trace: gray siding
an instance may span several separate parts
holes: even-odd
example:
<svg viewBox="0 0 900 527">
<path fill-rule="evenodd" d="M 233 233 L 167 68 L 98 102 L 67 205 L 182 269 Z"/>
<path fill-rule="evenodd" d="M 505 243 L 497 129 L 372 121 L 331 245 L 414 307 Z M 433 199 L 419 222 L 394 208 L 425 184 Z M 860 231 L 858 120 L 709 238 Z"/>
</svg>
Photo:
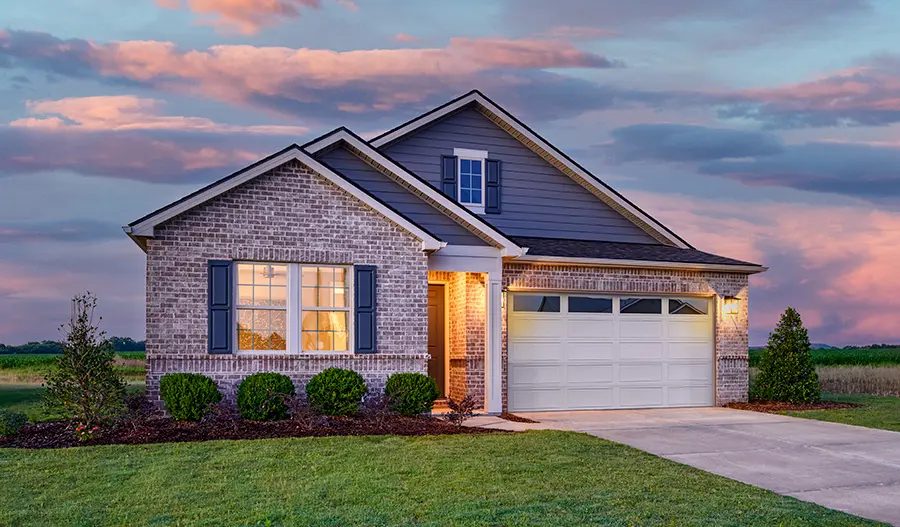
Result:
<svg viewBox="0 0 900 527">
<path fill-rule="evenodd" d="M 484 215 L 486 220 L 507 235 L 635 243 L 660 243 L 567 176 L 555 168 L 474 109 L 466 108 L 414 133 L 383 149 L 385 153 L 437 187 L 440 185 L 440 155 L 453 155 L 453 148 L 465 148 L 489 151 L 490 158 L 502 160 L 501 215 Z"/>
<path fill-rule="evenodd" d="M 333 168 L 400 212 L 444 241 L 456 245 L 470 245 L 483 246 L 488 244 L 462 226 L 369 165 L 354 154 L 342 147 L 340 147 L 315 157 L 320 158 Z"/>
</svg>

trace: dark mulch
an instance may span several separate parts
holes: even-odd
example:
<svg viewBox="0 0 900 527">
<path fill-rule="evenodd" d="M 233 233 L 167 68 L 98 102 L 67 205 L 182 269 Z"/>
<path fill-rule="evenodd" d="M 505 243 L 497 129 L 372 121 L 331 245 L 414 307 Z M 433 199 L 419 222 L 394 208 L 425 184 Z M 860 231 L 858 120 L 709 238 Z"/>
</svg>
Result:
<svg viewBox="0 0 900 527">
<path fill-rule="evenodd" d="M 430 417 L 409 418 L 397 416 L 374 419 L 362 417 L 319 417 L 314 423 L 289 420 L 270 422 L 258 422 L 229 417 L 217 418 L 198 423 L 176 422 L 162 415 L 151 415 L 133 419 L 124 419 L 103 429 L 99 437 L 83 443 L 75 439 L 73 421 L 52 421 L 26 425 L 16 436 L 0 439 L 0 447 L 31 448 L 60 448 L 84 445 L 137 444 L 293 437 L 354 436 L 375 435 L 424 436 L 430 435 L 499 433 L 497 430 L 465 426 L 458 427 L 443 420 Z"/>
<path fill-rule="evenodd" d="M 512 422 L 529 423 L 538 423 L 540 422 L 514 414 L 506 413 L 502 413 L 498 416 L 501 418 Z"/>
<path fill-rule="evenodd" d="M 863 405 L 852 403 L 829 401 L 820 401 L 813 403 L 793 403 L 773 401 L 756 401 L 744 403 L 730 403 L 726 406 L 729 408 L 769 413 L 776 413 L 788 411 L 827 410 L 862 407 Z"/>
</svg>

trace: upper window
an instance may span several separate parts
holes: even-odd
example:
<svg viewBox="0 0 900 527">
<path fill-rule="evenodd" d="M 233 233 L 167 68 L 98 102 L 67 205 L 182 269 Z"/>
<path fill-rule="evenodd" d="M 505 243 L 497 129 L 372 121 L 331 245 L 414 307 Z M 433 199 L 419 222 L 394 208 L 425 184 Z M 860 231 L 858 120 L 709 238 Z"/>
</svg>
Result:
<svg viewBox="0 0 900 527">
<path fill-rule="evenodd" d="M 669 314 L 678 315 L 706 315 L 708 311 L 708 300 L 704 298 L 670 298 L 668 301 L 668 306 Z"/>
<path fill-rule="evenodd" d="M 625 314 L 662 314 L 662 298 L 620 298 L 620 313 Z"/>
<path fill-rule="evenodd" d="M 513 310 L 517 312 L 552 312 L 556 313 L 560 312 L 560 296 L 522 295 L 516 294 L 513 298 Z"/>
<path fill-rule="evenodd" d="M 568 301 L 568 311 L 571 313 L 613 313 L 613 302 L 612 298 L 604 297 L 593 297 L 569 296 Z"/>
<path fill-rule="evenodd" d="M 484 161 L 488 156 L 488 152 L 484 151 L 465 149 L 454 149 L 454 154 L 458 159 L 458 199 L 460 203 L 480 211 L 484 206 L 485 185 L 484 170 Z"/>
<path fill-rule="evenodd" d="M 293 264 L 237 263 L 237 301 L 236 311 L 238 351 L 349 351 L 350 333 L 350 273 L 348 267 L 328 266 L 307 266 Z"/>
</svg>

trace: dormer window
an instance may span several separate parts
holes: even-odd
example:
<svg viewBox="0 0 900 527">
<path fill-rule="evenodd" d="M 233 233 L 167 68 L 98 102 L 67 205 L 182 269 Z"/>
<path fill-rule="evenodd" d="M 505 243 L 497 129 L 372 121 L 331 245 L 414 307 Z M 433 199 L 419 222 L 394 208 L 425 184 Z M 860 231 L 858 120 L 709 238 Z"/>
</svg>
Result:
<svg viewBox="0 0 900 527">
<path fill-rule="evenodd" d="M 454 154 L 458 159 L 458 201 L 474 211 L 484 214 L 485 186 L 485 160 L 488 156 L 488 152 L 484 151 L 464 149 L 454 149 Z"/>
</svg>

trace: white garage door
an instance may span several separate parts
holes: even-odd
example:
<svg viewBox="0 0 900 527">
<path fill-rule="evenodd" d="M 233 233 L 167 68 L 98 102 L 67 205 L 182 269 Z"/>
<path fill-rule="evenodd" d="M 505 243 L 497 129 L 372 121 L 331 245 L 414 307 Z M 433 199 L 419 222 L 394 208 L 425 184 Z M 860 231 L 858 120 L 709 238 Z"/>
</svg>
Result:
<svg viewBox="0 0 900 527">
<path fill-rule="evenodd" d="M 620 296 L 596 294 L 517 293 L 511 295 L 508 323 L 508 403 L 510 411 L 708 406 L 714 405 L 714 355 L 713 312 L 711 299 L 698 297 Z"/>
</svg>

